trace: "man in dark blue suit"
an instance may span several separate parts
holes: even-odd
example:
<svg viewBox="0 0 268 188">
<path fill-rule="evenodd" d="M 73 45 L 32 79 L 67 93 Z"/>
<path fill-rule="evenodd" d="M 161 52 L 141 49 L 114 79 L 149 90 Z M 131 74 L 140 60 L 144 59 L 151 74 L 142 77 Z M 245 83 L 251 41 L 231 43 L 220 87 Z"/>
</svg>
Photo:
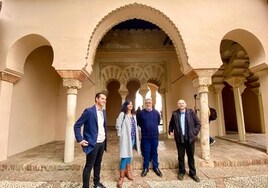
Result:
<svg viewBox="0 0 268 188">
<path fill-rule="evenodd" d="M 93 177 L 94 184 L 94 188 L 106 188 L 100 181 L 100 174 L 102 158 L 104 151 L 106 151 L 107 139 L 106 133 L 107 133 L 106 115 L 106 111 L 103 109 L 106 103 L 106 93 L 98 92 L 95 97 L 95 105 L 89 108 L 86 108 L 80 117 L 77 121 L 74 126 L 75 137 L 77 141 L 82 147 L 86 155 L 86 163 L 83 172 L 83 188 L 89 188 L 89 184 L 90 174 L 93 167 L 94 167 L 94 179 Z M 83 136 L 81 133 L 81 128 L 83 125 Z"/>
</svg>

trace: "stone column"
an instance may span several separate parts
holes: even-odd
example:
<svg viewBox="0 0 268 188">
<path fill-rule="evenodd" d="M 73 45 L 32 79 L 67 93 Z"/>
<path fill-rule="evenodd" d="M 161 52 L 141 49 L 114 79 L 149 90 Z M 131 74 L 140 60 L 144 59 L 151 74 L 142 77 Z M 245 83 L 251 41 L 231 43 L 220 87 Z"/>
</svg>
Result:
<svg viewBox="0 0 268 188">
<path fill-rule="evenodd" d="M 209 129 L 208 110 L 208 86 L 202 85 L 204 86 L 200 85 L 198 86 L 198 90 L 200 106 L 199 112 L 200 112 L 201 129 L 200 133 L 201 145 L 201 158 L 207 161 L 208 160 L 210 159 L 210 154 L 209 135 Z"/>
<path fill-rule="evenodd" d="M 146 93 L 147 94 L 149 90 L 147 86 L 147 84 L 143 84 L 140 89 L 139 92 L 141 95 L 143 99 L 143 109 L 144 107 L 146 97 Z"/>
<path fill-rule="evenodd" d="M 224 88 L 224 84 L 215 84 L 213 85 L 214 87 L 215 98 L 217 114 L 218 114 L 217 117 L 216 123 L 217 121 L 218 132 L 219 136 L 223 136 L 226 135 L 225 125 L 224 114 L 223 108 L 222 93 L 222 89 Z"/>
<path fill-rule="evenodd" d="M 121 96 L 122 101 L 122 105 L 125 101 L 126 97 L 128 94 L 129 93 L 127 88 L 124 86 L 118 91 Z"/>
<path fill-rule="evenodd" d="M 217 70 L 211 69 L 195 69 L 191 76 L 195 78 L 191 79 L 193 80 L 193 84 L 198 90 L 200 106 L 200 111 L 201 131 L 200 130 L 201 138 L 201 158 L 208 162 L 210 159 L 210 155 L 209 134 L 209 128 L 208 107 L 208 92 L 209 92 L 208 88 L 212 81 L 211 82 L 211 77 L 214 73 Z"/>
<path fill-rule="evenodd" d="M 162 109 L 161 113 L 163 125 L 163 133 L 168 133 L 168 125 L 166 115 L 166 100 L 165 93 L 165 89 L 160 89 L 160 93 L 162 100 Z"/>
<path fill-rule="evenodd" d="M 74 159 L 74 132 L 73 127 L 75 122 L 76 116 L 75 118 L 76 111 L 76 107 L 78 88 L 79 90 L 82 86 L 82 82 L 78 80 L 74 79 L 63 79 L 63 87 L 64 85 L 67 89 L 67 117 L 66 122 L 65 141 L 64 160 L 65 163 L 68 163 L 73 161 Z"/>
<path fill-rule="evenodd" d="M 258 105 L 259 111 L 259 115 L 261 127 L 261 132 L 264 133 L 265 133 L 265 129 L 264 116 L 265 118 L 262 105 L 263 104 L 262 99 L 261 93 L 260 92 L 260 88 L 258 87 L 256 88 L 251 88 L 252 91 L 257 95 Z"/>
<path fill-rule="evenodd" d="M 58 74 L 63 78 L 63 86 L 67 88 L 67 105 L 66 124 L 65 139 L 64 158 L 64 162 L 67 163 L 72 162 L 74 159 L 74 132 L 73 128 L 76 118 L 76 107 L 78 88 L 79 90 L 82 86 L 82 81 L 87 77 L 85 73 L 83 71 L 77 70 L 67 70 L 69 71 L 63 70 L 57 70 Z"/>
<path fill-rule="evenodd" d="M 152 87 L 151 85 L 151 87 L 149 86 L 151 91 L 152 105 L 155 106 L 156 104 L 156 94 L 157 88 L 156 87 Z"/>
<path fill-rule="evenodd" d="M 233 87 L 234 98 L 235 102 L 236 115 L 238 128 L 239 140 L 239 141 L 243 142 L 246 141 L 245 128 L 244 118 L 242 101 L 241 94 L 241 90 L 245 89 L 245 87 L 241 87 L 245 80 L 246 79 L 242 76 L 235 76 L 225 80 Z"/>
<path fill-rule="evenodd" d="M 259 77 L 260 85 L 260 87 L 262 99 L 262 103 L 261 103 L 263 111 L 264 117 L 263 119 L 265 128 L 266 142 L 266 152 L 268 155 L 268 114 L 268 94 L 268 70 L 267 68 L 262 70 L 257 70 L 257 71 L 253 73 Z"/>
<path fill-rule="evenodd" d="M 5 160 L 7 159 L 8 155 L 8 140 L 10 123 L 11 113 L 12 100 L 13 92 L 13 87 L 16 82 L 20 79 L 21 75 L 17 75 L 6 72 L 0 72 L 0 118 L 1 122 L 0 141 L 0 146 L 1 150 L 0 155 L 0 161 Z"/>
</svg>

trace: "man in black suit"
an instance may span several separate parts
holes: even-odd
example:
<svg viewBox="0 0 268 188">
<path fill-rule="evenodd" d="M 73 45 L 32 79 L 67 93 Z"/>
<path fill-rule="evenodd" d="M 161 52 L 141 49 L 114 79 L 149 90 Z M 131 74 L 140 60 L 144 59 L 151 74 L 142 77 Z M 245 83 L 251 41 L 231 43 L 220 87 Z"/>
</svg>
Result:
<svg viewBox="0 0 268 188">
<path fill-rule="evenodd" d="M 173 112 L 172 115 L 169 125 L 169 134 L 174 134 L 174 138 L 176 143 L 178 155 L 179 167 L 179 172 L 178 176 L 179 180 L 183 180 L 183 178 L 186 172 L 185 167 L 185 150 L 188 158 L 189 174 L 189 176 L 195 181 L 200 183 L 200 179 L 197 177 L 196 172 L 194 155 L 195 147 L 195 139 L 199 132 L 201 127 L 201 124 L 199 119 L 194 111 L 194 110 L 186 108 L 186 103 L 184 100 L 180 99 L 178 102 L 178 109 Z"/>
</svg>

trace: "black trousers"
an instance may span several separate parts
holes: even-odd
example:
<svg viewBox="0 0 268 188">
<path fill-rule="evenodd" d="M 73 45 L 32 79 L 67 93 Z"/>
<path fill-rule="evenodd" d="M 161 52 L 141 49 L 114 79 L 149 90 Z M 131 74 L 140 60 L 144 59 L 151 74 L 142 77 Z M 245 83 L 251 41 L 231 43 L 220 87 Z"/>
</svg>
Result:
<svg viewBox="0 0 268 188">
<path fill-rule="evenodd" d="M 86 163 L 83 172 L 83 188 L 89 188 L 90 174 L 93 167 L 94 169 L 94 176 L 93 180 L 95 185 L 97 185 L 100 181 L 100 174 L 102 158 L 104 151 L 104 142 L 102 143 L 97 143 L 95 147 L 86 157 Z"/>
<path fill-rule="evenodd" d="M 185 166 L 185 152 L 186 152 L 188 159 L 189 175 L 191 176 L 196 175 L 195 161 L 194 158 L 195 146 L 195 142 L 191 143 L 188 142 L 184 143 L 176 143 L 177 147 L 178 156 L 179 166 L 179 173 L 185 174 L 186 173 Z"/>
</svg>

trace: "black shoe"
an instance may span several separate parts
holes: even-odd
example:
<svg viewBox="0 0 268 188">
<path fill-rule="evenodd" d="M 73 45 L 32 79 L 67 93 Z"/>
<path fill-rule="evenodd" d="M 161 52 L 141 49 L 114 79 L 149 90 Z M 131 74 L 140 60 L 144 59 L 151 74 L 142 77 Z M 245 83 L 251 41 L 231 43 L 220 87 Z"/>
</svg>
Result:
<svg viewBox="0 0 268 188">
<path fill-rule="evenodd" d="M 94 184 L 94 188 L 107 188 L 101 183 L 97 183 L 99 184 Z"/>
<path fill-rule="evenodd" d="M 210 144 L 210 146 L 213 146 L 216 142 L 214 139 Z"/>
<path fill-rule="evenodd" d="M 141 174 L 141 177 L 145 177 L 149 171 L 149 169 L 146 168 L 145 170 L 144 168 Z"/>
<path fill-rule="evenodd" d="M 200 182 L 200 179 L 195 175 L 190 175 L 191 178 L 196 182 Z"/>
<path fill-rule="evenodd" d="M 157 174 L 155 175 L 162 177 L 162 174 L 159 168 L 156 168 L 152 170 Z"/>
<path fill-rule="evenodd" d="M 178 179 L 182 181 L 184 177 L 184 174 L 183 173 L 179 173 L 178 175 Z"/>
</svg>

